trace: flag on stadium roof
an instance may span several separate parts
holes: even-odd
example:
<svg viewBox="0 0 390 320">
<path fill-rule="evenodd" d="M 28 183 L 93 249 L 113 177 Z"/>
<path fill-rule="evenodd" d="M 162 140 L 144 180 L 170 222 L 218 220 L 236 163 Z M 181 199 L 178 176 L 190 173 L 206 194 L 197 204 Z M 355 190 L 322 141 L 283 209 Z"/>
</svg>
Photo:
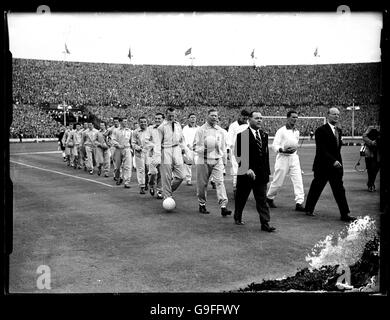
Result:
<svg viewBox="0 0 390 320">
<path fill-rule="evenodd" d="M 314 54 L 315 58 L 316 57 L 318 56 L 319 58 L 318 51 L 318 47 L 316 47 Z"/>
<path fill-rule="evenodd" d="M 67 45 L 65 42 L 65 52 L 66 54 L 70 54 L 70 52 L 67 47 Z"/>
<path fill-rule="evenodd" d="M 192 48 L 190 48 L 185 52 L 185 56 L 191 54 L 191 52 Z"/>
<path fill-rule="evenodd" d="M 132 56 L 131 52 L 131 48 L 129 48 L 129 51 L 128 56 L 131 61 Z"/>
<path fill-rule="evenodd" d="M 251 55 L 252 58 L 254 58 L 254 53 L 255 49 L 253 49 Z"/>
</svg>

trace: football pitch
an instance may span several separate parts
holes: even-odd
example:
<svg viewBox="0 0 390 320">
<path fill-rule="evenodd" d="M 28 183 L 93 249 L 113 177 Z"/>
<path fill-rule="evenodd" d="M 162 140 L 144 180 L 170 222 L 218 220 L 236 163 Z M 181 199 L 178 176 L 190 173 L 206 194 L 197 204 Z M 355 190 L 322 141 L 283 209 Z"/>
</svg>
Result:
<svg viewBox="0 0 390 320">
<path fill-rule="evenodd" d="M 192 187 L 182 184 L 174 195 L 177 207 L 173 212 L 167 213 L 162 208 L 161 201 L 146 194 L 140 196 L 135 171 L 133 171 L 130 190 L 116 185 L 111 175 L 107 178 L 71 168 L 66 166 L 55 142 L 45 143 L 21 143 L 10 145 L 10 173 L 13 184 L 13 251 L 10 256 L 9 277 L 9 288 L 11 293 L 40 292 L 48 293 L 153 292 L 220 292 L 242 288 L 252 282 L 294 275 L 298 269 L 309 266 L 305 259 L 315 244 L 329 234 L 341 231 L 347 224 L 341 221 L 329 184 L 325 189 L 316 207 L 317 216 L 309 217 L 301 212 L 296 212 L 292 185 L 288 176 L 274 203 L 279 207 L 271 210 L 271 225 L 276 227 L 276 233 L 262 233 L 252 194 L 243 213 L 244 226 L 234 225 L 232 216 L 221 217 L 214 189 L 209 188 L 207 208 L 212 214 L 203 216 L 198 211 L 195 176 Z M 351 214 L 355 216 L 369 216 L 379 221 L 379 174 L 377 178 L 377 192 L 367 193 L 367 172 L 357 172 L 354 167 L 359 158 L 359 146 L 343 146 L 342 151 L 345 172 L 344 183 Z M 299 151 L 306 196 L 313 177 L 311 170 L 315 151 L 314 145 L 303 145 Z M 42 264 L 50 269 L 50 290 L 37 288 L 38 269 Z M 231 176 L 227 173 L 225 183 L 229 198 L 228 208 L 234 210 Z M 272 172 L 276 154 L 271 151 L 270 158 Z M 363 157 L 360 168 L 365 168 Z"/>
</svg>

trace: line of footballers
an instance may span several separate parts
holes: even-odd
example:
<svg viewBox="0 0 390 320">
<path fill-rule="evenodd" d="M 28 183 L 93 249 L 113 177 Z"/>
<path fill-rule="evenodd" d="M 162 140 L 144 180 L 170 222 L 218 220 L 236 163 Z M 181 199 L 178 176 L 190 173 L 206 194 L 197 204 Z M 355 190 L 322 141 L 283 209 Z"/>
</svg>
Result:
<svg viewBox="0 0 390 320">
<path fill-rule="evenodd" d="M 161 200 L 171 196 L 183 181 L 188 185 L 192 185 L 192 164 L 196 165 L 197 194 L 200 213 L 209 213 L 206 208 L 207 196 L 207 186 L 209 181 L 217 193 L 217 199 L 223 216 L 230 215 L 231 211 L 227 209 L 228 200 L 224 183 L 225 170 L 226 164 L 230 159 L 234 197 L 236 192 L 238 164 L 234 156 L 234 148 L 237 134 L 247 129 L 250 113 L 244 109 L 239 113 L 236 120 L 226 130 L 219 126 L 218 110 L 209 109 L 206 122 L 201 126 L 197 126 L 197 119 L 195 114 L 188 114 L 188 124 L 183 127 L 176 119 L 175 108 L 169 107 L 165 115 L 159 112 L 155 114 L 153 124 L 148 125 L 147 118 L 143 116 L 139 118 L 136 128 L 132 130 L 127 119 L 114 118 L 112 122 L 107 127 L 105 122 L 101 122 L 98 130 L 92 122 L 70 125 L 58 136 L 65 163 L 76 170 L 83 169 L 92 175 L 96 173 L 100 176 L 109 177 L 112 173 L 117 185 L 123 184 L 125 188 L 130 188 L 130 182 L 134 167 L 140 194 L 144 194 L 149 190 L 150 194 Z M 297 209 L 301 209 L 303 200 L 303 186 L 299 183 L 300 188 L 296 188 L 294 182 L 294 190 L 296 194 Z M 271 202 L 277 192 L 271 188 L 266 200 L 271 207 L 275 207 Z M 277 180 L 284 180 L 284 176 Z M 278 183 L 278 189 L 282 183 Z"/>
</svg>

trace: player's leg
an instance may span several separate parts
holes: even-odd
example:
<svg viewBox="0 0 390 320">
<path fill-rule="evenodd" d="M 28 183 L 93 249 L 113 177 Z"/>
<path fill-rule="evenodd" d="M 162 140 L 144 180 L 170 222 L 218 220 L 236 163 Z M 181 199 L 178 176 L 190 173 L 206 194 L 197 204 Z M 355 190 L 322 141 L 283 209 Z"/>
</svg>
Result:
<svg viewBox="0 0 390 320">
<path fill-rule="evenodd" d="M 206 208 L 207 196 L 207 186 L 211 173 L 212 168 L 209 164 L 205 163 L 195 164 L 196 172 L 197 190 L 197 194 L 199 206 L 199 212 L 202 213 L 209 213 Z"/>
<path fill-rule="evenodd" d="M 108 177 L 109 175 L 111 164 L 110 166 L 111 158 L 111 151 L 108 147 L 108 149 L 104 151 L 103 156 L 103 165 L 104 177 Z"/>
<path fill-rule="evenodd" d="M 143 194 L 145 194 L 145 165 L 143 157 L 142 159 L 142 154 L 141 154 L 137 152 L 134 157 L 135 158 L 136 170 L 136 175 L 138 184 L 140 189 L 140 193 Z"/>
<path fill-rule="evenodd" d="M 122 151 L 123 160 L 122 165 L 123 163 L 123 174 L 124 186 L 125 188 L 129 188 L 130 186 L 130 182 L 132 173 L 132 169 L 133 159 L 132 154 L 130 148 L 124 148 Z"/>
<path fill-rule="evenodd" d="M 90 146 L 85 146 L 87 159 L 87 169 L 91 175 L 92 173 L 93 175 L 93 168 L 94 170 L 93 163 L 93 148 Z"/>
<path fill-rule="evenodd" d="M 267 193 L 267 198 L 273 200 L 276 196 L 278 191 L 283 184 L 287 173 L 288 171 L 289 161 L 289 157 L 287 156 L 282 156 L 278 155 L 275 162 L 274 170 L 273 179 L 271 182 L 269 189 Z"/>
<path fill-rule="evenodd" d="M 299 205 L 299 209 L 301 207 L 304 201 L 304 189 L 303 185 L 302 172 L 300 164 L 299 156 L 296 153 L 295 155 L 291 155 L 289 172 L 291 180 L 293 184 L 294 193 L 295 197 L 295 201 L 296 205 Z"/>
<path fill-rule="evenodd" d="M 121 174 L 120 170 L 122 162 L 122 156 L 121 149 L 117 148 L 115 148 L 113 156 L 114 162 L 114 178 L 117 182 L 118 185 L 120 181 L 120 179 Z"/>
<path fill-rule="evenodd" d="M 226 216 L 231 214 L 231 211 L 227 209 L 228 199 L 224 182 L 224 177 L 223 173 L 224 171 L 224 167 L 223 160 L 221 159 L 220 158 L 216 164 L 212 166 L 211 176 L 216 186 L 216 191 L 217 195 L 218 203 L 221 209 L 221 214 L 222 216 Z"/>
</svg>

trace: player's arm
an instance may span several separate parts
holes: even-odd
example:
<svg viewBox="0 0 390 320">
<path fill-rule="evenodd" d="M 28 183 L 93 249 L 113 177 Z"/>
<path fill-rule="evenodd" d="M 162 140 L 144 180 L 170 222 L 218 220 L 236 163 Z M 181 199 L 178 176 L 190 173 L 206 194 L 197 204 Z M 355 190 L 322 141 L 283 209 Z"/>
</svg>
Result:
<svg viewBox="0 0 390 320">
<path fill-rule="evenodd" d="M 227 156 L 228 156 L 227 153 L 227 146 L 226 137 L 224 133 L 222 131 L 222 134 L 221 149 L 223 156 L 223 163 L 226 167 L 227 163 L 227 159 L 228 161 Z"/>
<path fill-rule="evenodd" d="M 203 156 L 205 150 L 204 139 L 204 132 L 202 129 L 198 129 L 195 134 L 193 145 L 193 149 L 195 153 L 196 153 L 200 156 Z"/>
<path fill-rule="evenodd" d="M 272 146 L 272 149 L 277 153 L 284 153 L 284 150 L 282 146 L 282 133 L 280 128 L 276 133 L 274 139 Z"/>
</svg>

